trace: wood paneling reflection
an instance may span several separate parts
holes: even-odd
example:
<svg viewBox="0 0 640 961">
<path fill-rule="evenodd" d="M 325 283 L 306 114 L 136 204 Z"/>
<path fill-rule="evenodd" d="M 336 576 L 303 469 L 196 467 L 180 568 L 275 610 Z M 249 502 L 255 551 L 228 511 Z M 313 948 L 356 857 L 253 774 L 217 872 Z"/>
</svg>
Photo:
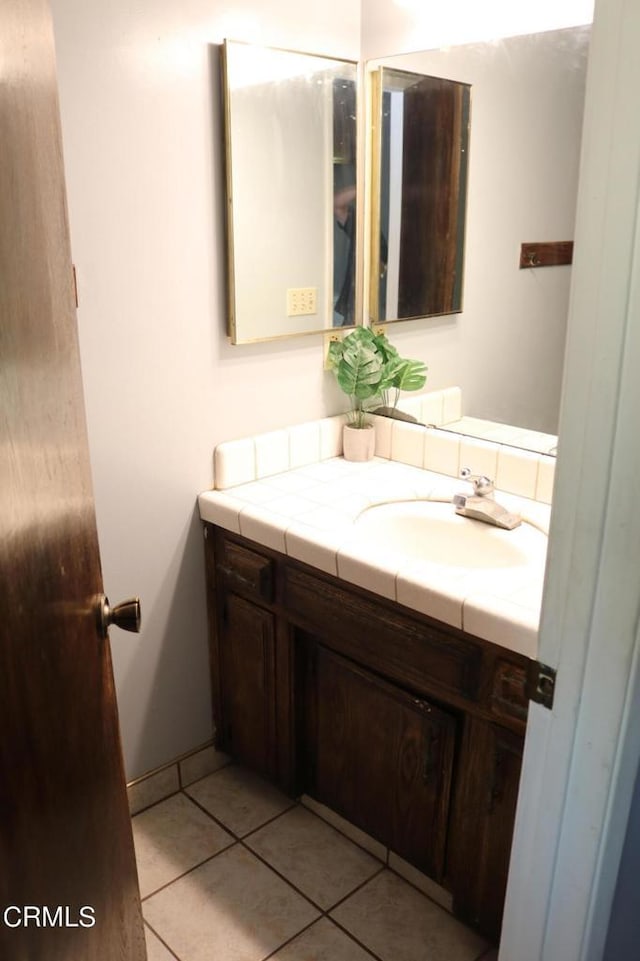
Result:
<svg viewBox="0 0 640 961">
<path fill-rule="evenodd" d="M 459 312 L 462 308 L 462 291 L 470 102 L 470 86 L 463 83 L 381 67 L 372 77 L 374 100 L 374 138 L 372 168 L 372 217 L 370 310 L 373 321 L 386 321 Z"/>
</svg>

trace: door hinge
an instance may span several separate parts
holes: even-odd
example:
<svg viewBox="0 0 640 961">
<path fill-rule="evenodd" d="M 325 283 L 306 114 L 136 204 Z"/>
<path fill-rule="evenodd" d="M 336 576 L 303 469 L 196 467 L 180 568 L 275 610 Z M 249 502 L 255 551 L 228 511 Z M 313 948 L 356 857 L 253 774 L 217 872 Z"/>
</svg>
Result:
<svg viewBox="0 0 640 961">
<path fill-rule="evenodd" d="M 552 710 L 554 698 L 556 678 L 556 670 L 537 661 L 531 663 L 528 680 L 528 695 L 530 699 Z"/>
</svg>

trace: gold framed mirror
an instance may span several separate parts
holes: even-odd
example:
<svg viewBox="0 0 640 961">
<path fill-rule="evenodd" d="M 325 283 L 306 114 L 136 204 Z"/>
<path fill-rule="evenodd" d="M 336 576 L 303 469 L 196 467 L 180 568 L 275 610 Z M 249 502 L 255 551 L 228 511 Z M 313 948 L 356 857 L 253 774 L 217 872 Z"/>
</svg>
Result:
<svg viewBox="0 0 640 961">
<path fill-rule="evenodd" d="M 356 281 L 357 249 L 357 63 L 226 40 L 222 49 L 222 77 L 227 199 L 228 333 L 234 345 L 323 331 L 333 327 L 354 326 L 360 302 Z"/>
</svg>

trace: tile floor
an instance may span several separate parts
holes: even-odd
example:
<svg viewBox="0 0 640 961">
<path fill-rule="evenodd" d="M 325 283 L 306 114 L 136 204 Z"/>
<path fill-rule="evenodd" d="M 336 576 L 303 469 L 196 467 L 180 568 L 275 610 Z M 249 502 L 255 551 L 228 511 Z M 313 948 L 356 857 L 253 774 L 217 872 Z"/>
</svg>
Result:
<svg viewBox="0 0 640 961">
<path fill-rule="evenodd" d="M 496 953 L 480 938 L 377 859 L 308 809 L 236 765 L 228 765 L 134 816 L 133 826 L 149 961 L 363 961 L 495 961 Z"/>
</svg>

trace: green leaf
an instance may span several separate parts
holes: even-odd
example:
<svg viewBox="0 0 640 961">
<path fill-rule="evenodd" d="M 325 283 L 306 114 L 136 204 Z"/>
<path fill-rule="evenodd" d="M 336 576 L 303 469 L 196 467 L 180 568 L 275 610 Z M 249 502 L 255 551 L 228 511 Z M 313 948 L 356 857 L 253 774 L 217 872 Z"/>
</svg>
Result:
<svg viewBox="0 0 640 961">
<path fill-rule="evenodd" d="M 379 388 L 381 393 L 388 390 L 393 387 L 396 387 L 400 374 L 406 363 L 398 354 L 388 360 L 384 366 Z"/>
<path fill-rule="evenodd" d="M 336 372 L 338 382 L 342 390 L 348 395 L 362 400 L 375 396 L 378 390 L 382 369 L 382 362 L 378 354 L 361 339 L 348 343 L 349 337 L 343 341 L 344 351 Z"/>
<path fill-rule="evenodd" d="M 403 361 L 396 371 L 392 385 L 398 389 L 404 391 L 413 391 L 421 389 L 424 385 L 426 381 L 427 367 L 422 361 L 408 359 Z"/>
<path fill-rule="evenodd" d="M 397 350 L 389 341 L 384 333 L 381 333 L 374 336 L 373 339 L 376 349 L 380 352 L 385 363 L 399 357 L 399 354 Z"/>
</svg>

